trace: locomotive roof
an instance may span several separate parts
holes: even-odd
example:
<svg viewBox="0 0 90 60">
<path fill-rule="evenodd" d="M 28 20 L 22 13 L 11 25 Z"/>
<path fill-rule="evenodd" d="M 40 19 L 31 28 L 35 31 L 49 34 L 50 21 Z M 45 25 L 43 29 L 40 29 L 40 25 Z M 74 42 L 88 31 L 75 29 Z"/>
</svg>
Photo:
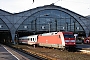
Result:
<svg viewBox="0 0 90 60">
<path fill-rule="evenodd" d="M 53 35 L 57 34 L 57 32 L 50 32 L 48 33 L 47 33 L 39 34 L 43 36 Z"/>
</svg>

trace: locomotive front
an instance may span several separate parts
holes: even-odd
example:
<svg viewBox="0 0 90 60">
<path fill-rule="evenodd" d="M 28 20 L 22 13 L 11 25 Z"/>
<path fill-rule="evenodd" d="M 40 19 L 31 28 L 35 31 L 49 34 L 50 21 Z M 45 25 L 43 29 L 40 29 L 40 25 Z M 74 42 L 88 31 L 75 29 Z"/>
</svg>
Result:
<svg viewBox="0 0 90 60">
<path fill-rule="evenodd" d="M 65 47 L 76 47 L 76 41 L 74 36 L 72 32 L 67 32 L 69 33 L 63 33 L 65 42 Z"/>
</svg>

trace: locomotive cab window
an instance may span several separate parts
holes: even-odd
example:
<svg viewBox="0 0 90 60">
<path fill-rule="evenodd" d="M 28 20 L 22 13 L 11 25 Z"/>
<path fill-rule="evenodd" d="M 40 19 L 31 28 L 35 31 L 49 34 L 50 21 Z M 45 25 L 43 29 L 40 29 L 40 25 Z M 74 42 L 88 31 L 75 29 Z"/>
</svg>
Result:
<svg viewBox="0 0 90 60">
<path fill-rule="evenodd" d="M 64 34 L 64 37 L 67 38 L 74 38 L 74 35 L 72 34 Z"/>
</svg>

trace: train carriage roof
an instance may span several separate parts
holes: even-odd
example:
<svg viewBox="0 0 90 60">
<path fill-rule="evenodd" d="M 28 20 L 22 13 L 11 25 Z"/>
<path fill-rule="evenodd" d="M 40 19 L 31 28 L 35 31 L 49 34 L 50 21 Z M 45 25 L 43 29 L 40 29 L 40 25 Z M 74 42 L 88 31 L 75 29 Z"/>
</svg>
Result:
<svg viewBox="0 0 90 60">
<path fill-rule="evenodd" d="M 21 37 L 18 39 L 24 39 L 33 38 L 37 38 L 38 35 L 30 35 L 32 36 L 27 36 Z"/>
</svg>

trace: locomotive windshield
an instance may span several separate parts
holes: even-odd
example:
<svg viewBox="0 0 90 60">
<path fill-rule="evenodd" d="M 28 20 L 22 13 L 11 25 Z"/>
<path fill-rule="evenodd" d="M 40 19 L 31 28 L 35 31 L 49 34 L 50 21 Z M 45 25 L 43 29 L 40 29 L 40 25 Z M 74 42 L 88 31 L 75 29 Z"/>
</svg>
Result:
<svg viewBox="0 0 90 60">
<path fill-rule="evenodd" d="M 64 34 L 64 37 L 67 38 L 74 38 L 74 35 L 72 34 Z"/>
</svg>

